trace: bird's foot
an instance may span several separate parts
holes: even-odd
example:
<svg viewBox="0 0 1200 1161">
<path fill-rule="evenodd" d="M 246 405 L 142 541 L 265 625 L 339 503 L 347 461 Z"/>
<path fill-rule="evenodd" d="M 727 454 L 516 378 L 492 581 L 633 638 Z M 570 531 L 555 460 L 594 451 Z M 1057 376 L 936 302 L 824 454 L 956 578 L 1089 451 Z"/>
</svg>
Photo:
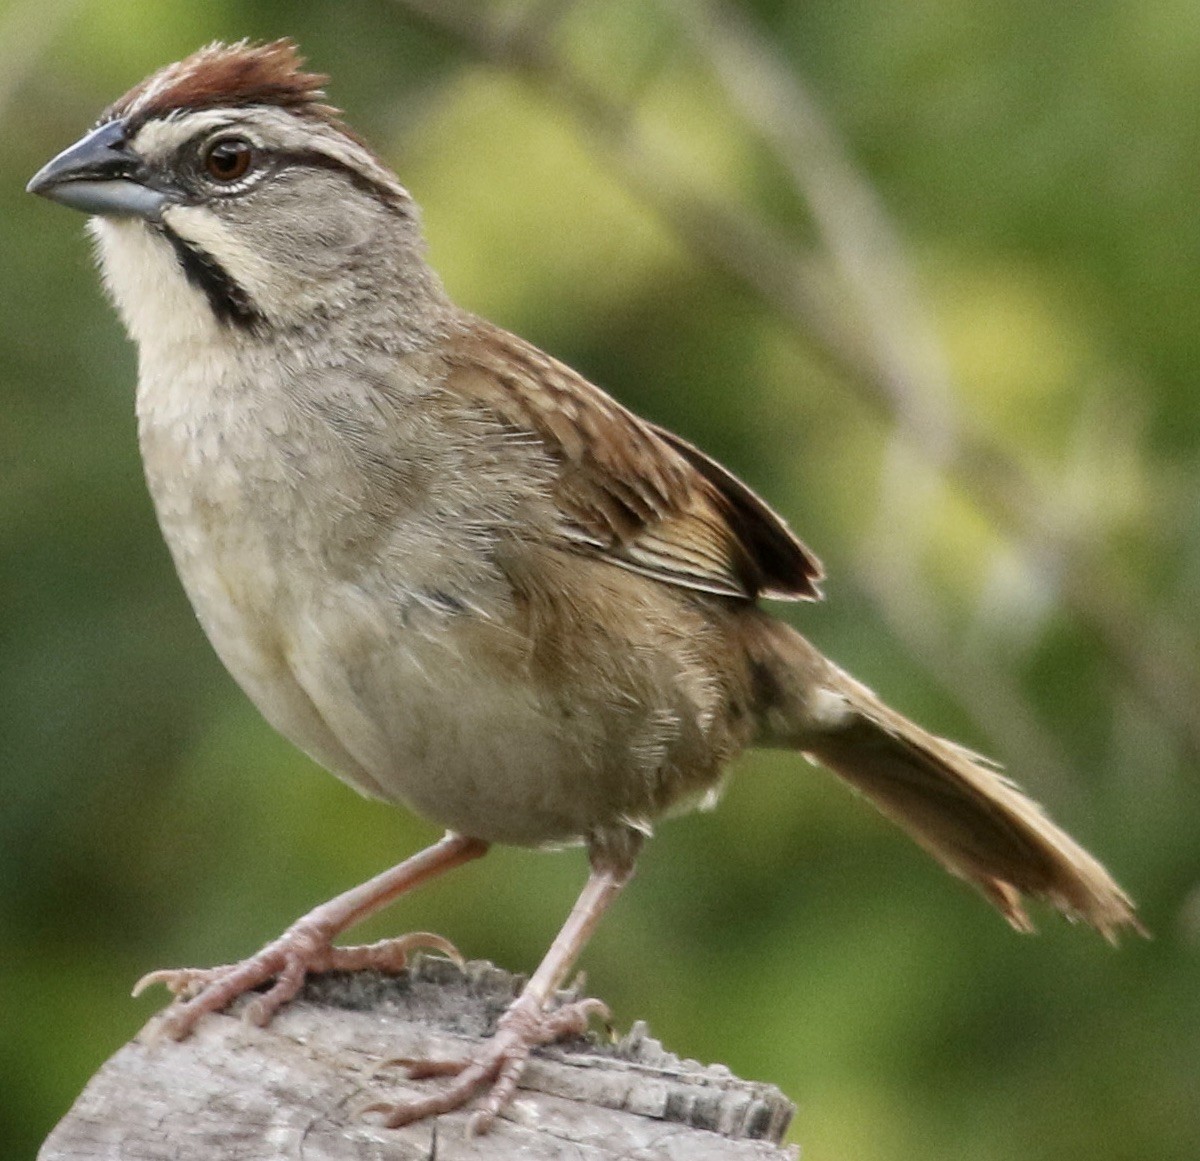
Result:
<svg viewBox="0 0 1200 1161">
<path fill-rule="evenodd" d="M 203 1015 L 224 1009 L 240 996 L 273 980 L 269 988 L 245 1007 L 244 1018 L 262 1027 L 268 1023 L 280 1007 L 296 995 L 308 974 L 336 971 L 356 971 L 370 969 L 396 974 L 405 969 L 414 948 L 435 948 L 462 966 L 462 958 L 452 943 L 433 933 L 417 932 L 367 945 L 337 947 L 320 929 L 301 920 L 256 954 L 239 963 L 201 969 L 192 968 L 157 970 L 142 977 L 132 990 L 135 997 L 152 985 L 164 984 L 176 997 L 164 1016 L 161 1029 L 174 1040 L 186 1038 Z"/>
<path fill-rule="evenodd" d="M 468 1124 L 471 1135 L 485 1134 L 514 1095 L 532 1049 L 586 1033 L 592 1016 L 609 1019 L 608 1008 L 598 999 L 585 999 L 568 1003 L 548 1013 L 535 997 L 519 996 L 500 1019 L 493 1035 L 468 1057 L 444 1060 L 400 1058 L 386 1063 L 405 1065 L 412 1080 L 452 1075 L 453 1081 L 439 1092 L 424 1097 L 396 1102 L 376 1102 L 362 1111 L 383 1113 L 385 1126 L 395 1128 L 458 1109 L 484 1087 L 491 1085 Z"/>
</svg>

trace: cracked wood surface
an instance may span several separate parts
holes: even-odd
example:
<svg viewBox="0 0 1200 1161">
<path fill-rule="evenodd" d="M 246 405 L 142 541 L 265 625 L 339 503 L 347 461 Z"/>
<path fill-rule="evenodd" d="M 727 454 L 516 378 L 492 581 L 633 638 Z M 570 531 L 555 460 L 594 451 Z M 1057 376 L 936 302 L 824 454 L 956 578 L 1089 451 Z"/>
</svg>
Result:
<svg viewBox="0 0 1200 1161">
<path fill-rule="evenodd" d="M 178 1044 L 155 1035 L 157 1017 L 102 1067 L 40 1150 L 37 1161 L 207 1161 L 244 1158 L 265 1161 L 464 1161 L 469 1158 L 593 1161 L 785 1161 L 798 1153 L 779 1144 L 794 1108 L 774 1086 L 739 1080 L 723 1067 L 680 1061 L 638 1026 L 616 1045 L 590 1038 L 537 1051 L 529 1064 L 516 1099 L 487 1137 L 470 1139 L 464 1133 L 469 1110 L 393 1131 L 359 1111 L 369 1104 L 440 1082 L 407 1080 L 401 1067 L 387 1063 L 399 1057 L 458 1055 L 488 1033 L 523 981 L 486 963 L 471 963 L 464 973 L 447 960 L 419 957 L 407 974 L 386 977 L 370 972 L 319 976 L 263 1030 L 227 1013 L 205 1018 L 190 1039 Z"/>
</svg>

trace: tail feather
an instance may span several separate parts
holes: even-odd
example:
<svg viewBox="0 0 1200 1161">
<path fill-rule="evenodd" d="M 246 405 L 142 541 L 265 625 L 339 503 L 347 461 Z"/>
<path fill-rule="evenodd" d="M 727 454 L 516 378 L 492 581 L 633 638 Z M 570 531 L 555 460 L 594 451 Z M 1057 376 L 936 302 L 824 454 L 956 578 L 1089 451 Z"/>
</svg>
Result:
<svg viewBox="0 0 1200 1161">
<path fill-rule="evenodd" d="M 772 633 L 768 654 L 755 660 L 768 668 L 775 704 L 762 714 L 767 740 L 795 747 L 845 779 L 953 873 L 976 886 L 1019 932 L 1034 930 L 1022 904 L 1022 894 L 1044 900 L 1072 919 L 1085 919 L 1112 943 L 1125 926 L 1145 934 L 1132 903 L 1102 865 L 1058 826 L 993 764 L 960 746 L 929 733 L 886 706 L 871 691 L 825 659 L 797 633 Z"/>
</svg>

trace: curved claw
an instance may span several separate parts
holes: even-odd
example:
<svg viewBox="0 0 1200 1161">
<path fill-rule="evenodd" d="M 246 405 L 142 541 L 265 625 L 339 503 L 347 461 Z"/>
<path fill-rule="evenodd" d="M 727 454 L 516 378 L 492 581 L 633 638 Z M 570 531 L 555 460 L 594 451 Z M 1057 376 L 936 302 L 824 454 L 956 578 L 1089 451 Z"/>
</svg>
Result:
<svg viewBox="0 0 1200 1161">
<path fill-rule="evenodd" d="M 184 1039 L 203 1015 L 225 1009 L 237 998 L 270 982 L 270 987 L 245 1006 L 244 1017 L 258 1026 L 266 1026 L 281 1007 L 296 996 L 308 975 L 331 971 L 357 971 L 367 969 L 396 973 L 406 969 L 413 949 L 420 947 L 437 949 L 462 967 L 464 959 L 453 944 L 435 933 L 419 932 L 367 945 L 336 947 L 317 928 L 298 923 L 255 955 L 240 963 L 202 969 L 192 968 L 156 970 L 146 974 L 133 986 L 134 997 L 153 985 L 164 984 L 176 997 L 164 1017 L 162 1028 L 172 1039 Z"/>
<path fill-rule="evenodd" d="M 548 1037 L 541 1043 L 551 1043 L 572 1036 L 583 1036 L 588 1030 L 592 1016 L 596 1017 L 607 1024 L 612 1018 L 611 1010 L 603 1001 L 593 998 L 586 998 L 566 1005 L 543 1018 L 542 1030 Z"/>
<path fill-rule="evenodd" d="M 609 1010 L 601 1001 L 589 998 L 564 1005 L 551 1012 L 540 1011 L 518 999 L 501 1018 L 495 1034 L 470 1057 L 440 1060 L 396 1057 L 380 1066 L 403 1065 L 412 1080 L 449 1076 L 454 1078 L 444 1090 L 423 1097 L 395 1102 L 374 1102 L 361 1111 L 382 1113 L 386 1127 L 395 1128 L 461 1108 L 488 1082 L 492 1085 L 468 1123 L 469 1134 L 484 1135 L 515 1095 L 532 1049 L 586 1032 L 592 1015 L 609 1019 Z"/>
<path fill-rule="evenodd" d="M 137 980 L 131 991 L 131 997 L 136 998 L 152 986 L 162 984 L 176 997 L 188 997 L 195 994 L 220 974 L 231 969 L 230 964 L 222 967 L 206 968 L 157 969 L 145 974 Z"/>
</svg>

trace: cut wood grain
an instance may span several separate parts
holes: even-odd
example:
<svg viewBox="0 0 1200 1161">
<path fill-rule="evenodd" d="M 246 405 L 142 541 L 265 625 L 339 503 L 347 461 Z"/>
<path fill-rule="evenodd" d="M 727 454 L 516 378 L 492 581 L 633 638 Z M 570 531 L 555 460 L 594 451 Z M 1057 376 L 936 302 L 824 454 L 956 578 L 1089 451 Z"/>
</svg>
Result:
<svg viewBox="0 0 1200 1161">
<path fill-rule="evenodd" d="M 240 1158 L 270 1161 L 462 1161 L 468 1158 L 593 1161 L 783 1161 L 797 1152 L 779 1145 L 794 1107 L 771 1085 L 742 1081 L 724 1068 L 680 1060 L 647 1035 L 641 1024 L 617 1044 L 591 1037 L 537 1051 L 524 1075 L 518 1096 L 485 1138 L 467 1137 L 468 1110 L 397 1130 L 386 1129 L 364 1107 L 440 1082 L 409 1080 L 394 1058 L 459 1056 L 487 1035 L 523 981 L 484 962 L 461 969 L 445 960 L 419 956 L 408 973 L 389 977 L 367 972 L 316 977 L 264 1030 L 239 1019 L 236 1011 L 205 1018 L 187 1041 L 176 1043 L 156 1034 L 157 1018 L 101 1068 L 40 1150 L 39 1161 L 221 1161 Z"/>
</svg>

